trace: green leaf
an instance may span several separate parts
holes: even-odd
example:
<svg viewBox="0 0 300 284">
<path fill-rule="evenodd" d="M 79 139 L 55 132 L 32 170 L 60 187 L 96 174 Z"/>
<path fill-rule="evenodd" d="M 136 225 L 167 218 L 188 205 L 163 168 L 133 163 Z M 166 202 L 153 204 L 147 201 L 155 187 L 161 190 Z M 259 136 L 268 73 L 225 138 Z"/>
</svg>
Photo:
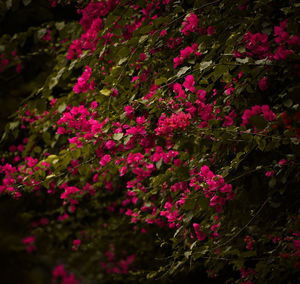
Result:
<svg viewBox="0 0 300 284">
<path fill-rule="evenodd" d="M 122 132 L 120 133 L 116 133 L 113 135 L 113 139 L 119 141 L 124 135 Z"/>
<path fill-rule="evenodd" d="M 51 136 L 49 132 L 43 132 L 42 137 L 44 141 L 47 145 L 50 145 L 52 141 L 50 140 L 51 138 Z"/>
<path fill-rule="evenodd" d="M 189 223 L 192 219 L 194 215 L 194 211 L 192 210 L 188 211 L 188 212 L 184 214 L 183 220 L 184 224 L 185 224 Z"/>
<path fill-rule="evenodd" d="M 277 182 L 276 179 L 277 178 L 273 176 L 270 180 L 269 182 L 269 186 L 270 188 L 274 188 Z"/>
<path fill-rule="evenodd" d="M 249 62 L 249 58 L 247 57 L 245 58 L 236 58 L 236 60 L 238 63 L 245 64 Z"/>
<path fill-rule="evenodd" d="M 63 29 L 65 26 L 65 22 L 63 21 L 61 22 L 59 22 L 55 23 L 56 30 L 57 28 L 59 31 Z"/>
<path fill-rule="evenodd" d="M 250 251 L 242 252 L 241 252 L 240 256 L 245 258 L 250 257 L 256 256 L 256 251 L 254 250 L 248 250 Z"/>
<path fill-rule="evenodd" d="M 192 68 L 190 67 L 182 67 L 178 72 L 176 75 L 178 78 L 182 76 L 184 74 L 189 70 Z"/>
<path fill-rule="evenodd" d="M 57 112 L 60 113 L 61 113 L 66 109 L 67 105 L 66 103 L 63 103 L 59 105 L 57 109 Z"/>
<path fill-rule="evenodd" d="M 76 161 L 81 155 L 81 150 L 78 148 L 73 148 L 71 151 L 71 155 Z"/>
<path fill-rule="evenodd" d="M 216 66 L 215 67 L 215 71 L 214 69 L 213 76 L 215 81 L 219 79 L 222 75 L 223 77 L 223 74 L 228 73 L 228 67 L 224 65 L 218 65 Z"/>
<path fill-rule="evenodd" d="M 263 129 L 267 126 L 267 122 L 266 121 L 263 117 L 259 115 L 254 115 L 256 116 L 251 117 L 249 120 L 250 123 L 258 129 Z"/>
<path fill-rule="evenodd" d="M 23 0 L 23 2 L 24 6 L 28 6 L 31 2 L 33 0 Z"/>
<path fill-rule="evenodd" d="M 41 147 L 37 146 L 36 147 L 35 146 L 33 150 L 35 153 L 39 153 L 37 154 L 41 153 L 42 149 Z"/>
<path fill-rule="evenodd" d="M 244 260 L 242 259 L 235 259 L 237 260 L 232 260 L 231 262 L 234 266 L 236 270 L 240 270 L 244 265 Z"/>
<path fill-rule="evenodd" d="M 87 164 L 82 164 L 84 165 L 80 165 L 78 168 L 78 170 L 81 176 L 86 176 L 90 174 L 91 170 L 90 166 Z"/>
<path fill-rule="evenodd" d="M 145 42 L 146 40 L 149 36 L 150 35 L 144 35 L 140 37 L 139 42 L 140 44 Z"/>
<path fill-rule="evenodd" d="M 287 106 L 285 107 L 289 108 L 293 105 L 293 101 L 290 99 L 288 99 L 283 102 L 284 106 Z"/>
<path fill-rule="evenodd" d="M 11 130 L 15 130 L 20 124 L 20 122 L 18 121 L 14 121 L 16 122 L 10 122 L 9 125 L 9 129 Z"/>
<path fill-rule="evenodd" d="M 262 151 L 264 151 L 267 144 L 266 139 L 262 137 L 256 135 L 254 138 L 254 140 L 255 140 L 257 144 L 259 149 Z"/>
<path fill-rule="evenodd" d="M 104 95 L 105 96 L 109 96 L 111 94 L 111 90 L 105 88 L 101 90 L 100 89 L 100 93 Z"/>
<path fill-rule="evenodd" d="M 51 174 L 47 176 L 46 179 L 47 180 L 51 179 L 57 176 L 55 174 Z"/>
<path fill-rule="evenodd" d="M 196 204 L 196 200 L 193 198 L 188 198 L 187 200 L 186 198 L 185 204 L 183 206 L 184 209 L 187 210 L 193 210 L 195 208 Z"/>
<path fill-rule="evenodd" d="M 212 60 L 208 61 L 205 61 L 200 63 L 200 71 L 202 71 L 212 65 Z"/>
<path fill-rule="evenodd" d="M 72 159 L 72 158 L 71 154 L 67 153 L 69 154 L 65 155 L 61 162 L 61 165 L 62 169 L 66 169 L 67 168 L 69 164 Z"/>
<path fill-rule="evenodd" d="M 129 55 L 130 54 L 130 50 L 128 46 L 123 46 L 122 48 L 118 50 L 118 56 L 119 58 L 123 58 Z"/>
<path fill-rule="evenodd" d="M 46 34 L 47 30 L 46 28 L 42 28 L 38 30 L 37 35 L 38 39 L 40 39 Z"/>
<path fill-rule="evenodd" d="M 13 0 L 6 0 L 6 6 L 8 10 L 12 7 L 13 3 Z"/>
<path fill-rule="evenodd" d="M 118 62 L 118 65 L 121 65 L 128 60 L 128 57 L 123 57 L 125 58 L 121 58 Z"/>
<path fill-rule="evenodd" d="M 156 161 L 156 168 L 159 169 L 160 169 L 161 165 L 162 167 L 162 162 L 163 162 L 161 158 L 157 163 Z"/>
<path fill-rule="evenodd" d="M 143 35 L 148 33 L 152 30 L 152 26 L 150 25 L 146 25 L 142 27 L 138 30 L 136 31 L 140 34 L 144 34 Z"/>
<path fill-rule="evenodd" d="M 222 77 L 222 79 L 223 79 L 225 83 L 230 83 L 232 81 L 232 77 L 230 73 L 229 72 L 225 72 Z"/>
<path fill-rule="evenodd" d="M 155 85 L 159 86 L 160 85 L 164 83 L 167 83 L 168 79 L 165 77 L 161 77 L 155 80 Z"/>
<path fill-rule="evenodd" d="M 184 254 L 185 258 L 189 259 L 192 254 L 192 251 L 188 251 L 184 252 Z"/>
</svg>

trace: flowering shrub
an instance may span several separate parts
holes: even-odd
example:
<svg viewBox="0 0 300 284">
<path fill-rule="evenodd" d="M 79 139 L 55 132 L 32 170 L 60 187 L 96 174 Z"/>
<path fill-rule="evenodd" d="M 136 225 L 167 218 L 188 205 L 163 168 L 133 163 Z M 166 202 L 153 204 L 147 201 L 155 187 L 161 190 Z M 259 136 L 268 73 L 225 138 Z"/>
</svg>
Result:
<svg viewBox="0 0 300 284">
<path fill-rule="evenodd" d="M 9 251 L 21 253 L 33 270 L 39 262 L 47 268 L 47 281 L 55 283 L 145 283 L 189 280 L 214 278 L 221 283 L 287 283 L 299 279 L 300 236 L 299 225 L 299 170 L 300 114 L 298 93 L 299 89 L 299 26 L 297 19 L 300 7 L 292 1 L 177 1 L 160 0 L 138 1 L 109 0 L 89 1 L 58 1 L 47 2 L 48 9 L 66 9 L 72 16 L 61 19 L 45 20 L 41 27 L 32 27 L 25 33 L 19 32 L 14 36 L 6 35 L 0 38 L 0 53 L 1 86 L 9 89 L 8 76 L 13 73 L 31 94 L 18 108 L 3 130 L 0 171 L 0 201 L 8 208 L 16 208 L 15 217 L 23 228 L 8 239 Z M 31 61 L 45 69 L 44 78 L 37 79 L 35 74 L 30 74 Z M 44 54 L 43 61 L 31 59 L 37 54 Z M 25 6 L 36 7 L 31 1 L 23 1 Z M 37 84 L 25 85 L 27 77 Z M 13 8 L 6 4 L 6 14 Z M 31 47 L 26 50 L 24 42 Z"/>
</svg>

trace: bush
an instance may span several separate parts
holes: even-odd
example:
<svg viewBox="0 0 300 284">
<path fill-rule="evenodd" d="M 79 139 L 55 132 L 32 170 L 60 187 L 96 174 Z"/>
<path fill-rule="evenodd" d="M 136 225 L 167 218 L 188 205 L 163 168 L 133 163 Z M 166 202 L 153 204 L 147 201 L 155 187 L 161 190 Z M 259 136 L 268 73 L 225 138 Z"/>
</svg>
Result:
<svg viewBox="0 0 300 284">
<path fill-rule="evenodd" d="M 11 255 L 3 266 L 10 272 L 17 264 L 22 272 L 18 276 L 4 276 L 4 281 L 39 283 L 110 283 L 145 282 L 174 283 L 199 279 L 209 283 L 293 283 L 299 280 L 300 237 L 299 232 L 299 143 L 300 139 L 299 82 L 299 5 L 291 1 L 260 0 L 256 1 L 172 1 L 168 0 L 138 1 L 109 0 L 105 1 L 46 1 L 39 5 L 30 1 L 3 1 L 2 24 L 16 19 L 16 26 L 3 25 L 0 41 L 1 59 L 1 89 L 6 91 L 7 112 L 14 112 L 2 132 L 2 158 L 0 168 L 2 182 L 0 186 L 2 215 L 10 224 L 3 223 L 3 253 Z M 21 12 L 29 15 L 20 26 L 18 16 Z"/>
</svg>

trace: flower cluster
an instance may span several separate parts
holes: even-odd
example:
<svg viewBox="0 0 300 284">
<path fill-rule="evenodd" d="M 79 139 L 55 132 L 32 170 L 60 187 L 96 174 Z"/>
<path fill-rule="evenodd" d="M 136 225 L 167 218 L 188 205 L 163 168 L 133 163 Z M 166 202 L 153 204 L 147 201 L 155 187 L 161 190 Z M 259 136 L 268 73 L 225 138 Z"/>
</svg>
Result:
<svg viewBox="0 0 300 284">
<path fill-rule="evenodd" d="M 170 118 L 169 118 L 164 114 L 163 113 L 159 119 L 157 127 L 154 131 L 156 132 L 156 135 L 168 136 L 172 135 L 173 131 L 176 130 L 180 129 L 185 130 L 186 128 L 189 124 L 191 118 L 191 114 L 186 114 L 183 112 L 178 112 L 180 113 L 176 113 L 172 114 Z"/>
<path fill-rule="evenodd" d="M 195 54 L 196 56 L 200 56 L 203 54 L 199 52 L 198 51 L 198 45 L 199 44 L 195 43 L 190 46 L 185 47 L 184 49 L 180 50 L 180 57 L 176 57 L 173 59 L 174 63 L 174 69 L 179 65 L 183 63 L 185 59 L 186 59 L 191 56 L 189 55 Z"/>
<path fill-rule="evenodd" d="M 205 165 L 201 167 L 200 172 L 192 171 L 193 176 L 191 180 L 189 185 L 197 191 L 202 188 L 204 194 L 206 198 L 210 200 L 209 206 L 214 207 L 217 213 L 221 213 L 226 202 L 226 200 L 233 200 L 235 195 L 230 184 L 225 183 L 223 177 L 219 175 L 215 175 L 209 168 L 209 167 Z M 204 182 L 204 186 L 200 186 L 203 184 Z"/>
<path fill-rule="evenodd" d="M 35 236 L 29 236 L 25 238 L 22 241 L 23 244 L 26 245 L 27 245 L 26 248 L 28 253 L 31 253 L 37 249 L 35 243 Z"/>
<path fill-rule="evenodd" d="M 5 57 L 4 53 L 0 54 L 0 73 L 2 72 L 3 68 L 4 67 L 8 65 L 9 63 L 8 59 L 6 58 Z"/>
<path fill-rule="evenodd" d="M 129 255 L 127 257 L 117 260 L 115 258 L 114 246 L 110 244 L 110 250 L 106 251 L 107 260 L 101 262 L 101 267 L 106 270 L 104 271 L 108 274 L 114 273 L 117 274 L 127 274 L 130 266 L 133 262 L 135 258 L 135 254 Z"/>
<path fill-rule="evenodd" d="M 259 105 L 255 105 L 250 109 L 245 110 L 242 116 L 242 121 L 241 125 L 246 125 L 249 123 L 249 119 L 254 116 L 262 113 L 263 117 L 268 121 L 272 121 L 276 119 L 276 114 L 272 111 L 268 105 L 264 105 L 260 106 Z"/>
<path fill-rule="evenodd" d="M 244 241 L 246 244 L 246 249 L 249 250 L 253 250 L 255 242 L 256 241 L 252 239 L 251 236 L 247 235 L 244 239 Z"/>
<path fill-rule="evenodd" d="M 93 90 L 95 87 L 94 81 L 93 81 L 90 83 L 88 83 L 88 79 L 89 80 L 92 73 L 92 69 L 88 66 L 86 66 L 84 71 L 82 75 L 77 79 L 77 83 L 75 84 L 73 89 L 76 94 L 81 93 L 79 92 L 85 93 L 89 90 Z"/>
<path fill-rule="evenodd" d="M 253 57 L 257 57 L 258 59 L 279 60 L 284 60 L 290 55 L 295 53 L 294 50 L 290 49 L 291 46 L 300 46 L 300 38 L 298 35 L 294 35 L 290 36 L 286 31 L 287 23 L 287 19 L 286 19 L 277 26 L 274 27 L 274 31 L 275 43 L 277 44 L 277 48 L 274 53 L 271 48 L 269 39 L 268 34 L 264 33 L 257 33 L 253 34 L 249 31 L 245 34 L 242 40 L 239 44 L 244 44 L 247 51 L 243 52 L 235 51 L 235 58 Z"/>
<path fill-rule="evenodd" d="M 246 52 L 242 53 L 235 51 L 235 57 L 239 58 L 244 57 L 251 57 L 255 56 L 261 59 L 267 58 L 270 59 L 272 58 L 272 54 L 270 50 L 270 44 L 268 38 L 268 34 L 264 33 L 258 33 L 252 34 L 249 30 L 244 36 L 241 42 L 241 43 L 245 44 Z"/>
<path fill-rule="evenodd" d="M 30 138 L 10 146 L 1 159 L 0 170 L 1 177 L 0 194 L 8 194 L 16 198 L 29 194 L 46 199 L 55 209 L 46 211 L 31 220 L 30 235 L 22 241 L 30 254 L 36 249 L 35 235 L 40 239 L 43 229 L 53 237 L 63 225 L 77 232 L 59 235 L 74 258 L 87 250 L 96 248 L 99 255 L 95 258 L 106 274 L 123 274 L 106 276 L 115 279 L 123 277 L 148 249 L 142 250 L 140 254 L 132 254 L 141 241 L 145 244 L 163 230 L 166 240 L 173 243 L 172 255 L 195 254 L 191 243 L 198 244 L 197 250 L 206 258 L 220 253 L 221 258 L 241 249 L 246 255 L 238 254 L 228 263 L 241 268 L 250 253 L 243 250 L 256 250 L 255 242 L 249 235 L 230 245 L 225 241 L 236 234 L 232 226 L 243 226 L 244 218 L 231 219 L 231 214 L 237 214 L 230 206 L 230 200 L 243 201 L 252 194 L 243 188 L 234 190 L 235 181 L 245 183 L 244 176 L 261 175 L 263 184 L 271 187 L 275 182 L 284 184 L 296 164 L 289 154 L 266 155 L 260 165 L 255 165 L 255 158 L 256 150 L 251 152 L 248 142 L 241 133 L 257 135 L 250 143 L 266 142 L 268 134 L 283 135 L 284 139 L 278 138 L 278 145 L 288 139 L 294 147 L 300 139 L 299 116 L 294 100 L 280 105 L 281 97 L 276 98 L 276 106 L 272 97 L 244 95 L 253 91 L 246 85 L 250 77 L 258 81 L 258 88 L 263 94 L 271 85 L 274 60 L 283 60 L 296 53 L 300 40 L 298 36 L 288 34 L 287 20 L 274 27 L 274 38 L 266 33 L 246 33 L 235 56 L 239 58 L 252 57 L 250 69 L 246 65 L 242 72 L 230 52 L 234 44 L 229 36 L 225 47 L 220 44 L 229 30 L 234 36 L 234 25 L 229 25 L 220 38 L 213 26 L 200 27 L 200 12 L 205 16 L 213 5 L 213 13 L 223 12 L 226 4 L 221 9 L 217 2 L 193 13 L 188 14 L 182 23 L 173 21 L 176 31 L 165 20 L 164 13 L 170 11 L 169 0 L 129 1 L 89 1 L 85 8 L 78 10 L 83 33 L 70 44 L 67 60 L 74 60 L 68 70 L 73 74 L 76 61 L 85 69 L 73 86 L 73 91 L 67 96 L 50 93 L 46 111 L 39 111 L 39 105 L 30 103 L 18 113 L 21 125 L 10 124 L 6 133 L 21 131 L 20 138 L 29 130 Z M 78 283 L 73 274 L 69 274 L 61 264 L 53 270 L 53 280 L 65 283 Z M 299 257 L 299 233 L 294 232 L 286 251 L 290 252 L 286 258 Z M 265 128 L 263 134 L 244 130 L 261 121 Z M 244 267 L 240 270 L 242 279 L 249 282 L 255 275 Z M 5 54 L 0 54 L 0 69 L 10 63 Z M 56 34 L 51 28 L 41 40 L 47 42 Z M 81 229 L 91 231 L 89 238 L 78 237 Z M 295 63 L 289 69 L 300 75 L 300 67 Z M 191 65 L 176 72 L 175 68 L 184 63 Z M 118 248 L 127 242 L 130 253 Z M 140 275 L 139 264 L 130 276 Z M 204 24 L 210 24 L 212 17 L 201 19 Z M 171 265 L 182 265 L 175 256 Z M 215 249 L 214 244 L 224 241 L 225 245 Z M 243 203 L 247 211 L 255 206 Z M 246 1 L 238 9 L 247 10 Z M 164 58 L 170 66 L 160 66 Z M 216 17 L 216 30 L 221 25 Z M 291 104 L 291 110 L 281 112 Z M 193 62 L 201 56 L 202 62 Z M 265 61 L 269 66 L 259 66 Z M 226 179 L 236 174 L 236 179 Z M 265 197 L 267 190 L 257 200 Z M 289 78 L 286 86 L 292 85 Z M 157 246 L 151 243 L 150 249 Z M 289 194 L 293 195 L 292 186 Z"/>
<path fill-rule="evenodd" d="M 192 13 L 190 15 L 186 17 L 186 18 L 182 24 L 182 28 L 181 31 L 183 34 L 187 36 L 188 35 L 192 32 L 194 32 L 198 30 L 198 24 L 199 20 L 196 14 Z"/>
<path fill-rule="evenodd" d="M 83 27 L 84 33 L 82 34 L 80 39 L 75 39 L 70 46 L 68 51 L 67 58 L 68 60 L 72 60 L 77 53 L 77 57 L 80 57 L 84 49 L 85 50 L 90 50 L 91 52 L 95 51 L 96 46 L 99 40 L 98 33 L 103 26 L 103 22 L 102 18 L 106 16 L 110 11 L 114 10 L 119 1 L 117 0 L 110 0 L 108 1 L 90 2 L 85 8 L 78 11 L 82 16 L 80 23 Z"/>
<path fill-rule="evenodd" d="M 61 280 L 60 284 L 79 284 L 80 282 L 80 280 L 76 279 L 74 274 L 72 273 L 69 274 L 65 269 L 63 265 L 61 264 L 55 267 L 52 272 L 52 276 L 53 282 L 55 282 L 59 279 Z"/>
</svg>

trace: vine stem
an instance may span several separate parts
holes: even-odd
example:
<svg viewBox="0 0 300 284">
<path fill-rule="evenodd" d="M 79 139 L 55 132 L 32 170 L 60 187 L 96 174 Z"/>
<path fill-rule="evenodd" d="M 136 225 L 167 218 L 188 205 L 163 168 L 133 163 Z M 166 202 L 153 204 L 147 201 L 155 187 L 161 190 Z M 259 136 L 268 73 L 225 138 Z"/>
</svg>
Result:
<svg viewBox="0 0 300 284">
<path fill-rule="evenodd" d="M 270 199 L 269 197 L 265 199 L 265 200 L 255 214 L 247 223 L 247 224 L 242 227 L 237 233 L 228 240 L 219 245 L 215 247 L 216 249 L 226 245 L 236 238 L 239 234 L 247 228 L 256 218 L 260 213 Z"/>
</svg>

